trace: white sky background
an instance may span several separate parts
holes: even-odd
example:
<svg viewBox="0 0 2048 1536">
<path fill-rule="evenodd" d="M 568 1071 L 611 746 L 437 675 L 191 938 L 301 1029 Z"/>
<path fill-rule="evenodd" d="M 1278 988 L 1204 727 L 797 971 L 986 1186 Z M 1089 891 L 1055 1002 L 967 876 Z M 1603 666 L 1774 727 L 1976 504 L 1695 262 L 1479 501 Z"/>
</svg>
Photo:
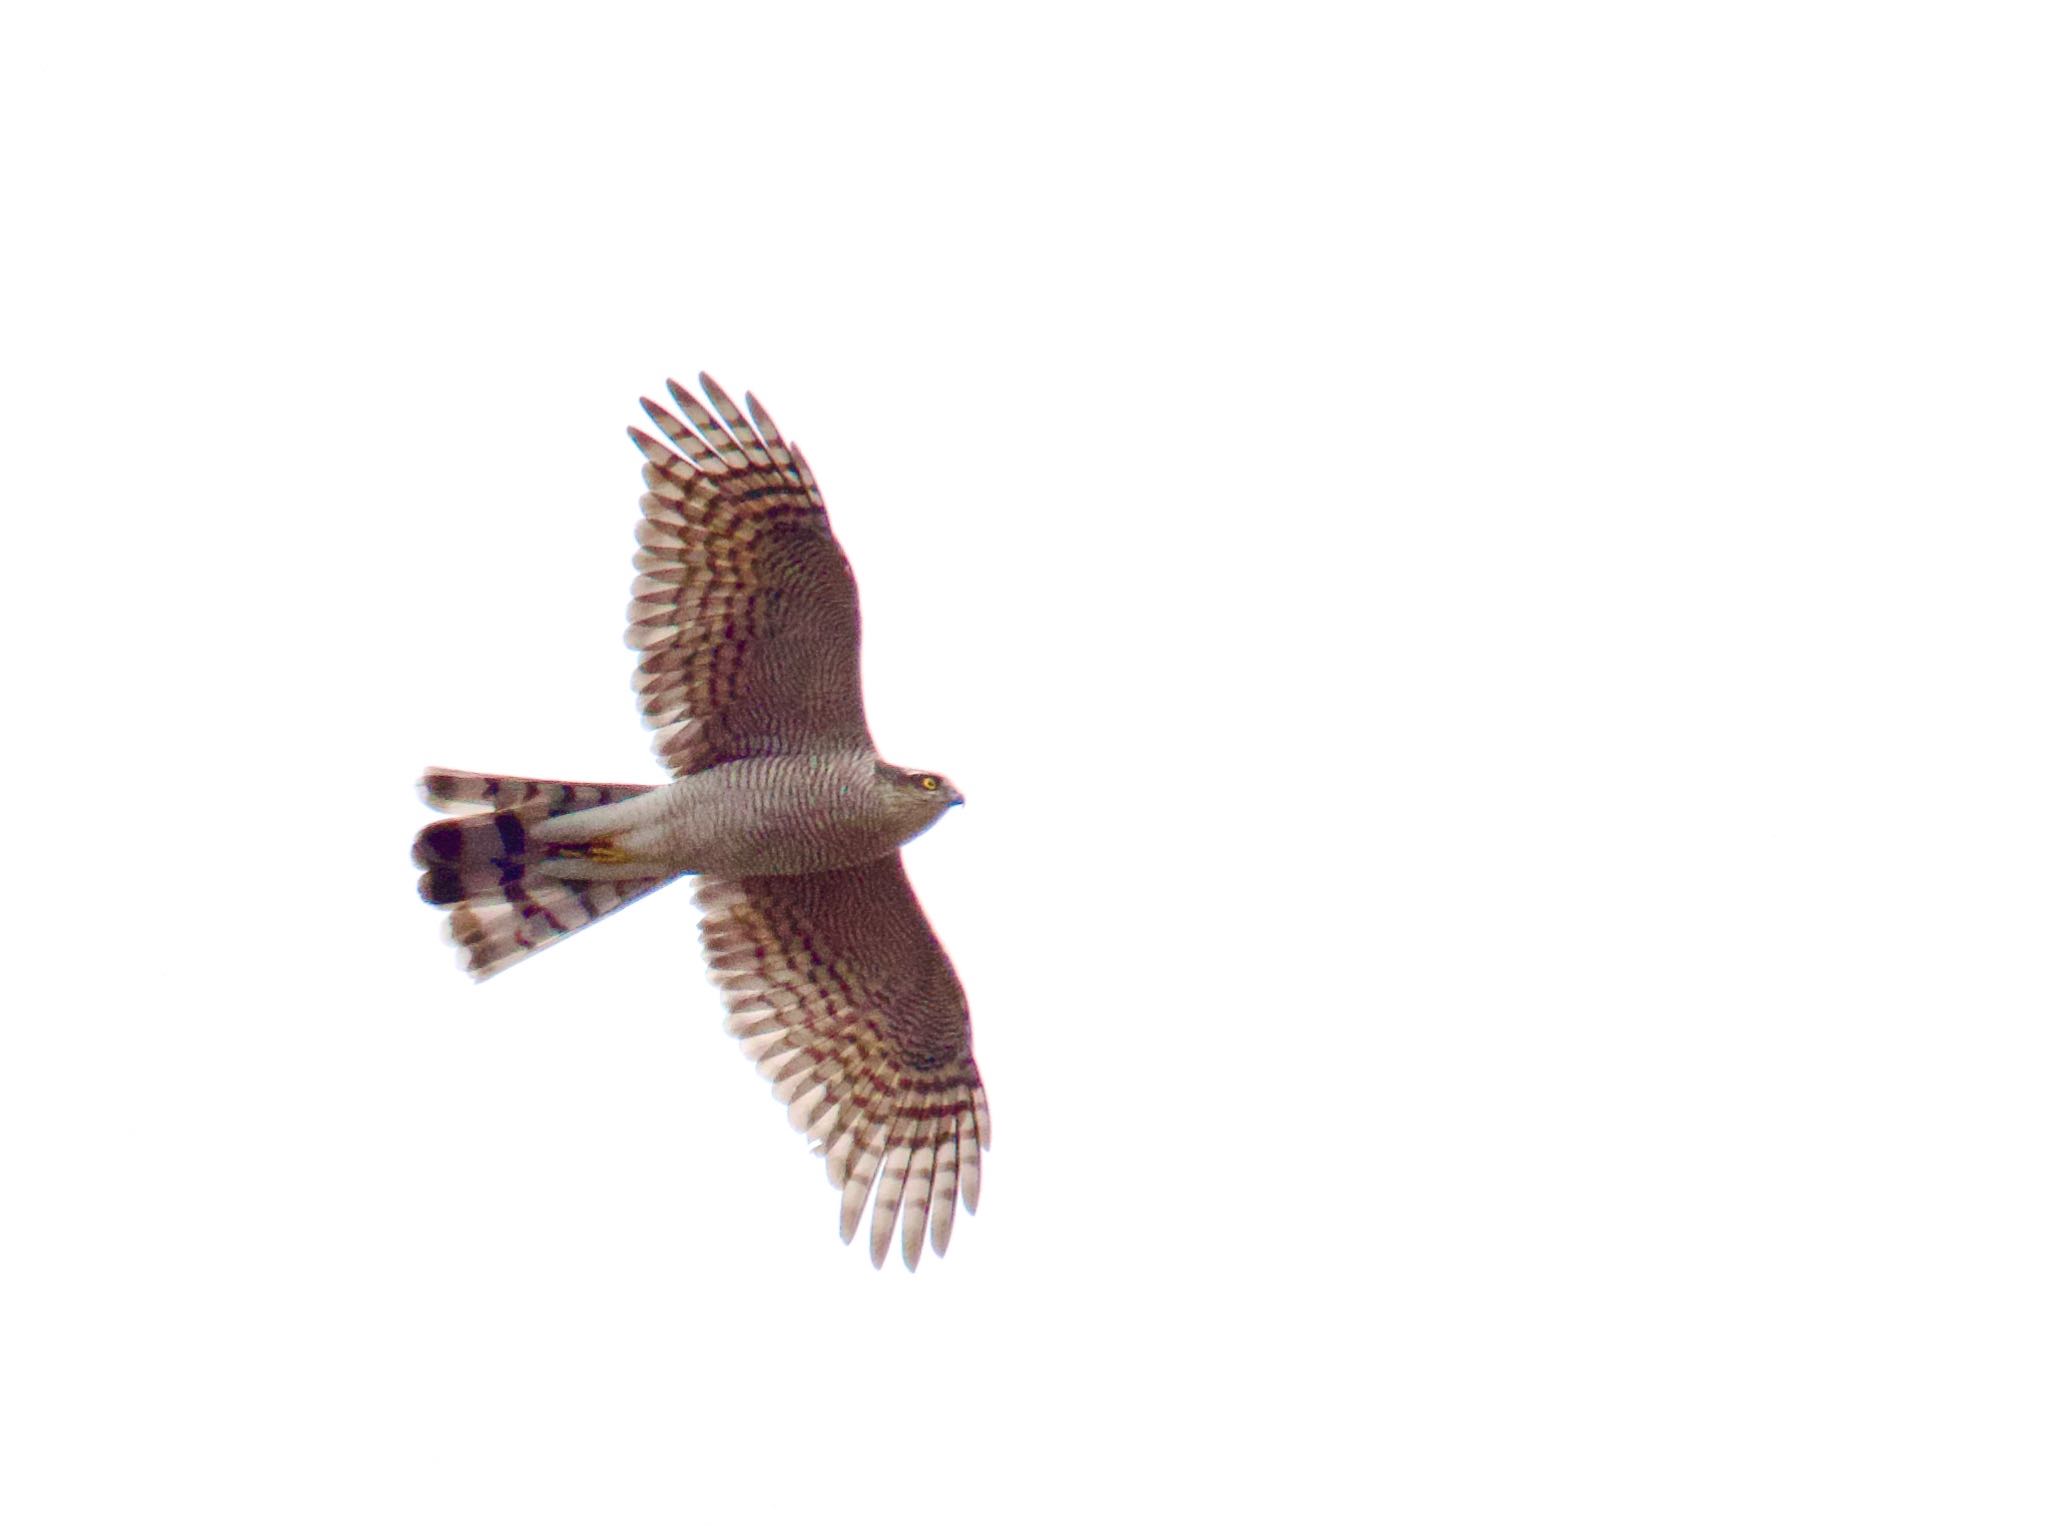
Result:
<svg viewBox="0 0 2048 1536">
<path fill-rule="evenodd" d="M 0 60 L 7 208 L 4 392 L 12 977 L 0 1075 L 0 1526 L 19 1532 L 616 1532 L 1082 1528 L 1444 1531 L 2040 1530 L 2044 1369 L 2044 406 L 2043 53 L 2024 6 L 1415 6 L 1341 23 L 1328 12 L 780 11 L 671 5 L 634 11 L 122 10 L 11 20 Z M 914 879 L 968 987 L 997 1129 L 982 1208 L 915 1277 L 835 1241 L 836 1195 L 722 1028 L 683 891 L 666 892 L 481 989 L 462 981 L 407 863 L 423 764 L 594 778 L 653 777 L 621 642 L 635 511 L 634 396 L 701 368 L 761 396 L 815 464 L 864 594 L 868 712 L 886 754 L 952 774 L 971 801 L 909 852 Z"/>
</svg>

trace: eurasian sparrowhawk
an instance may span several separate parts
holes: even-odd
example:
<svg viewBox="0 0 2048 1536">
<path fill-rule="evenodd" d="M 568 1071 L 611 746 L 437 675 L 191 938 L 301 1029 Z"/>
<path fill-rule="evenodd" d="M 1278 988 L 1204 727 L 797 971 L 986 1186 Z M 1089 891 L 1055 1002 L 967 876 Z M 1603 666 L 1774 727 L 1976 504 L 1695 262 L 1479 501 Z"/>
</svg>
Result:
<svg viewBox="0 0 2048 1536">
<path fill-rule="evenodd" d="M 686 873 L 697 876 L 703 940 L 729 1022 L 841 1189 L 841 1236 L 850 1242 L 873 1191 L 870 1254 L 879 1267 L 898 1226 L 905 1263 L 916 1268 L 928 1225 L 934 1250 L 946 1251 L 957 1198 L 973 1211 L 990 1128 L 963 992 L 910 887 L 898 850 L 963 798 L 943 775 L 882 762 L 869 735 L 860 687 L 857 589 L 808 465 L 750 394 L 744 412 L 706 375 L 699 378 L 710 408 L 673 381 L 667 386 L 688 425 L 651 400 L 640 402 L 667 440 L 630 431 L 647 462 L 627 640 L 641 652 L 635 683 L 657 753 L 675 779 L 660 786 L 552 781 L 429 770 L 421 788 L 431 806 L 459 814 L 424 828 L 413 848 L 425 900 L 450 909 L 449 928 L 473 976 L 484 979 Z"/>
</svg>

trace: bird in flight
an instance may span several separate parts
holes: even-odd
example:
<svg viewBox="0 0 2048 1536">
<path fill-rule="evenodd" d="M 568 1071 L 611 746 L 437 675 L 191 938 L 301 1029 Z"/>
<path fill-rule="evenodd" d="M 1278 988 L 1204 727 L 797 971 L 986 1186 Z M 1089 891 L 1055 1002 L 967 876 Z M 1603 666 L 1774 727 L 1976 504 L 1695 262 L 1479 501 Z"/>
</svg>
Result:
<svg viewBox="0 0 2048 1536">
<path fill-rule="evenodd" d="M 934 1251 L 946 1252 L 957 1200 L 973 1212 L 991 1128 L 963 991 L 910 886 L 898 848 L 964 799 L 944 774 L 884 762 L 870 737 L 860 686 L 857 588 L 809 466 L 751 394 L 743 412 L 709 376 L 698 376 L 707 405 L 672 380 L 667 387 L 684 420 L 646 398 L 640 402 L 662 436 L 628 429 L 646 461 L 627 640 L 640 654 L 634 681 L 657 755 L 674 778 L 659 786 L 547 780 L 428 769 L 420 788 L 430 806 L 453 814 L 424 828 L 413 847 L 422 898 L 448 910 L 448 929 L 473 978 L 487 978 L 685 874 L 696 876 L 702 940 L 734 1033 L 841 1189 L 840 1236 L 850 1243 L 873 1193 L 869 1254 L 879 1268 L 898 1228 L 904 1262 L 915 1270 L 928 1230 Z"/>
</svg>

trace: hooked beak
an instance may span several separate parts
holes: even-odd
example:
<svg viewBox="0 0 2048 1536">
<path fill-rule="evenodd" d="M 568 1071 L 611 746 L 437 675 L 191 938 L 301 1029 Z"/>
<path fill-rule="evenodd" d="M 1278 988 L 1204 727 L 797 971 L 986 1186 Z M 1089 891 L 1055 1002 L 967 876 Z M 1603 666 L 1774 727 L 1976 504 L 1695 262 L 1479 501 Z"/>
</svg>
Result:
<svg viewBox="0 0 2048 1536">
<path fill-rule="evenodd" d="M 949 807 L 956 806 L 965 806 L 965 797 L 955 788 L 950 792 L 948 803 Z"/>
</svg>

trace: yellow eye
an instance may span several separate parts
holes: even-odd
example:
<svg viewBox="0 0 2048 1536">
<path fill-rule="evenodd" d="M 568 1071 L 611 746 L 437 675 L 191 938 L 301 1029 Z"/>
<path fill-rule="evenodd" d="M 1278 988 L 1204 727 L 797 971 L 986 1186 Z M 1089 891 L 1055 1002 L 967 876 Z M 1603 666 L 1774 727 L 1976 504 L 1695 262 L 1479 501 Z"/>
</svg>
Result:
<svg viewBox="0 0 2048 1536">
<path fill-rule="evenodd" d="M 919 782 L 922 789 L 929 791 L 935 791 L 941 786 L 938 777 L 927 775 L 921 778 Z"/>
</svg>

